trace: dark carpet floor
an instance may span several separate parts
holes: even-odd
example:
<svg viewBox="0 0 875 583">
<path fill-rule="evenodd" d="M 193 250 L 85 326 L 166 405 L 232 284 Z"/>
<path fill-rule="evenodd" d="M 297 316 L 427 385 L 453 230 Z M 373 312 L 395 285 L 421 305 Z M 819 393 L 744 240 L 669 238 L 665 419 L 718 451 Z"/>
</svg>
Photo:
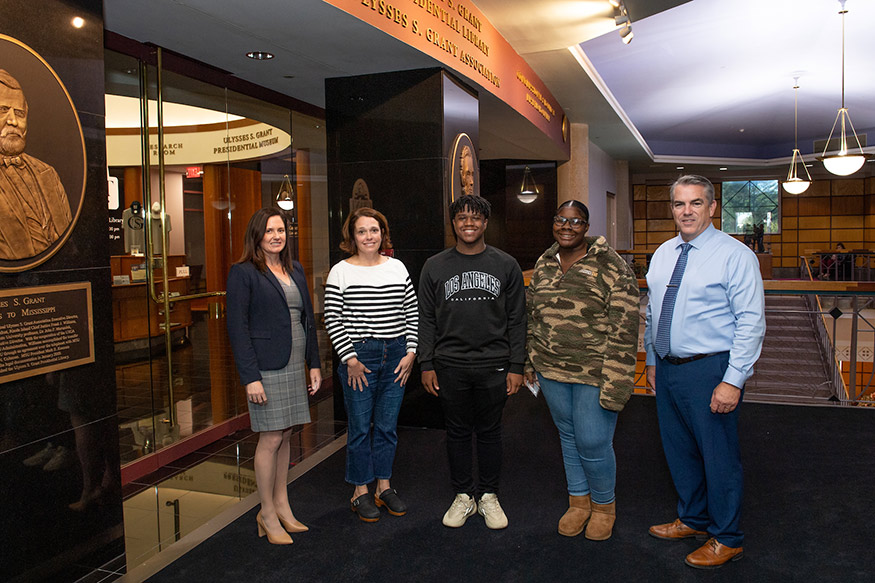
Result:
<svg viewBox="0 0 875 583">
<path fill-rule="evenodd" d="M 602 542 L 558 536 L 555 525 L 568 504 L 558 438 L 543 399 L 523 391 L 509 401 L 505 414 L 505 461 L 500 499 L 511 524 L 504 531 L 490 531 L 476 514 L 460 529 L 443 528 L 440 519 L 454 497 L 449 484 L 443 431 L 428 429 L 401 429 L 393 484 L 411 508 L 404 518 L 384 514 L 379 523 L 361 523 L 347 506 L 353 488 L 344 483 L 344 449 L 289 486 L 295 514 L 312 528 L 308 533 L 295 535 L 293 546 L 276 547 L 256 536 L 255 509 L 149 579 L 154 582 L 277 581 L 473 582 L 560 581 L 639 581 L 838 582 L 875 581 L 875 410 L 743 404 L 740 426 L 746 486 L 743 526 L 746 534 L 744 558 L 714 571 L 693 570 L 682 561 L 699 543 L 693 540 L 670 542 L 649 537 L 648 525 L 674 520 L 676 498 L 659 441 L 654 398 L 635 396 L 620 416 L 614 441 L 618 461 L 617 522 L 612 539 Z"/>
</svg>

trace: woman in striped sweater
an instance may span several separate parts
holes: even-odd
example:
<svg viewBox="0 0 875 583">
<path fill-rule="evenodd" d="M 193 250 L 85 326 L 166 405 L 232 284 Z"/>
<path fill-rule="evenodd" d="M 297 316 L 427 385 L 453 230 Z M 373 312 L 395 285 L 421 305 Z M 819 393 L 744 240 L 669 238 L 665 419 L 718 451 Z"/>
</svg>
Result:
<svg viewBox="0 0 875 583">
<path fill-rule="evenodd" d="M 390 514 L 401 517 L 408 509 L 390 483 L 397 441 L 397 420 L 406 384 L 416 356 L 418 317 L 416 296 L 408 272 L 401 261 L 380 254 L 391 247 L 388 224 L 382 213 L 370 208 L 355 209 L 344 223 L 341 249 L 352 255 L 331 268 L 326 284 L 325 301 L 325 324 L 332 343 L 340 358 L 338 373 L 342 382 L 348 421 L 346 481 L 355 486 L 350 508 L 365 522 L 376 522 L 380 516 L 379 506 L 386 506 Z M 368 491 L 368 485 L 376 479 L 377 484 L 373 498 Z"/>
</svg>

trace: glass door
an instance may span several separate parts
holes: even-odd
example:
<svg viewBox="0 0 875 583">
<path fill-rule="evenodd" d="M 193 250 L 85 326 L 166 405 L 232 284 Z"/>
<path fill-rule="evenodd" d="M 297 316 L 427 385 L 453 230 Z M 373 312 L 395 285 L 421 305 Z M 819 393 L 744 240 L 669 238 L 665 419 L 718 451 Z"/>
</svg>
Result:
<svg viewBox="0 0 875 583">
<path fill-rule="evenodd" d="M 153 50 L 153 64 L 107 50 L 107 136 L 111 253 L 121 456 L 124 465 L 246 412 L 245 398 L 239 384 L 225 330 L 224 293 L 228 269 L 241 255 L 243 234 L 250 215 L 260 207 L 272 205 L 286 183 L 294 236 L 290 242 L 297 250 L 297 179 L 289 110 L 160 68 L 160 49 Z"/>
</svg>

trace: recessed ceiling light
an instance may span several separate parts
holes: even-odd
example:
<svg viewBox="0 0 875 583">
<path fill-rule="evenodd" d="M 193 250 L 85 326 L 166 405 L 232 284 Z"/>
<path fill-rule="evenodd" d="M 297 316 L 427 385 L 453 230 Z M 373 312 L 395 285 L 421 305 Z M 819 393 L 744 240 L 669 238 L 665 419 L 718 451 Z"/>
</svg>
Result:
<svg viewBox="0 0 875 583">
<path fill-rule="evenodd" d="M 274 58 L 274 55 L 272 53 L 264 51 L 251 51 L 246 54 L 247 57 L 254 60 L 269 60 Z"/>
<path fill-rule="evenodd" d="M 71 22 L 72 26 L 78 29 L 83 27 L 85 23 L 85 20 L 81 17 L 77 16 L 73 18 Z"/>
<path fill-rule="evenodd" d="M 679 170 L 683 170 L 684 168 L 684 166 L 677 166 L 676 169 Z"/>
<path fill-rule="evenodd" d="M 719 170 L 721 171 L 725 171 L 729 169 L 726 167 L 720 167 Z"/>
<path fill-rule="evenodd" d="M 744 133 L 745 129 L 744 128 L 740 128 L 739 131 L 740 133 Z"/>
</svg>

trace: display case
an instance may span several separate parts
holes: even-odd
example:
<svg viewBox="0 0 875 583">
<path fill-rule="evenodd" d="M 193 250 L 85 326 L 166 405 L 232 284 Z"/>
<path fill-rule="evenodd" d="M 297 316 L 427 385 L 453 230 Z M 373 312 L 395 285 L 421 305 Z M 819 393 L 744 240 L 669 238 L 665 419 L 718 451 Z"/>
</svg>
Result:
<svg viewBox="0 0 875 583">
<path fill-rule="evenodd" d="M 145 271 L 146 258 L 142 256 L 126 255 L 119 255 L 110 257 L 111 272 L 115 282 L 117 276 L 129 276 L 131 284 L 113 284 L 112 291 L 114 338 L 115 343 L 164 336 L 164 303 L 155 303 L 149 298 L 148 281 L 135 281 L 136 273 Z M 176 277 L 177 268 L 185 265 L 186 257 L 182 255 L 172 255 L 167 257 L 168 269 L 168 290 L 171 298 L 189 294 L 189 277 Z M 173 302 L 170 307 L 171 321 L 171 330 L 188 328 L 192 323 L 191 309 L 189 301 Z M 156 281 L 156 291 L 160 298 L 163 291 L 163 267 L 160 258 L 156 258 L 153 271 Z"/>
</svg>

